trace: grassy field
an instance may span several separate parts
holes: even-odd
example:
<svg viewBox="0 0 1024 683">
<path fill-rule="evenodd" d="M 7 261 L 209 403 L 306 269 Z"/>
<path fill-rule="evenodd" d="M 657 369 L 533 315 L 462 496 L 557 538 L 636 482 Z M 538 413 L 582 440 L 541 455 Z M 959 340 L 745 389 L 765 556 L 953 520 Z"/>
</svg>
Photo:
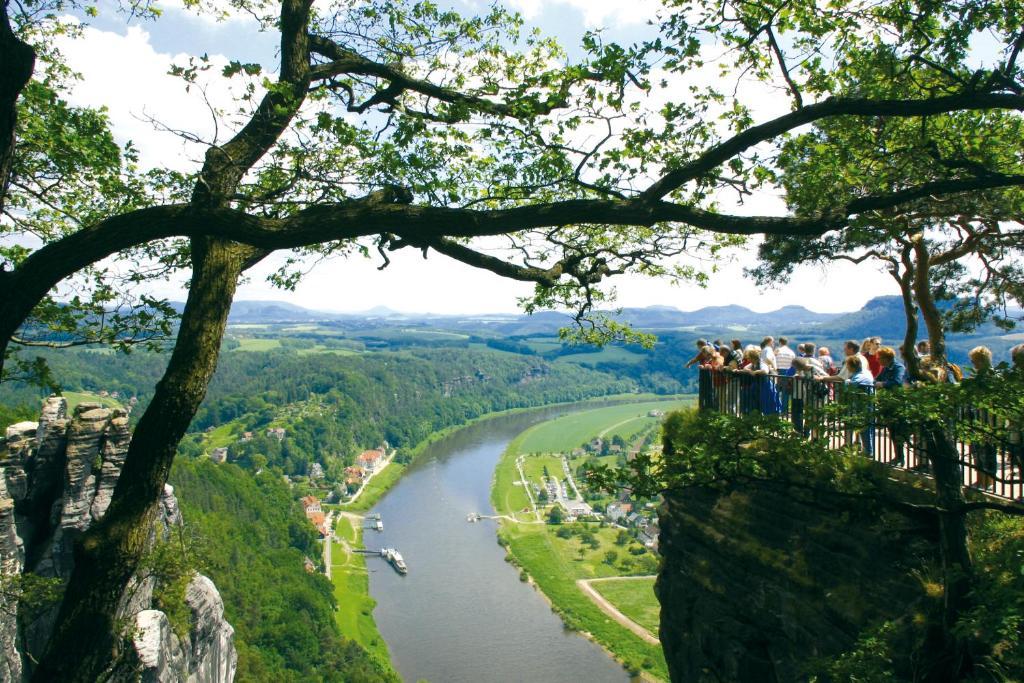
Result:
<svg viewBox="0 0 1024 683">
<path fill-rule="evenodd" d="M 630 579 L 594 582 L 591 586 L 610 602 L 621 612 L 657 637 L 659 628 L 660 612 L 660 605 L 654 593 L 654 578 Z"/>
<path fill-rule="evenodd" d="M 554 455 L 540 455 L 523 458 L 523 468 L 526 475 L 530 481 L 539 485 L 542 479 L 545 467 L 547 468 L 549 476 L 559 479 L 564 477 L 561 457 Z"/>
<path fill-rule="evenodd" d="M 620 436 L 629 444 L 642 433 L 660 424 L 660 418 L 654 417 L 650 417 L 645 415 L 617 425 L 609 429 L 604 433 L 600 435 L 604 438 L 610 439 L 616 436 Z"/>
<path fill-rule="evenodd" d="M 355 350 L 347 348 L 333 348 L 318 344 L 313 347 L 308 349 L 300 349 L 296 351 L 297 355 L 302 356 L 314 354 L 320 354 L 327 353 L 344 356 L 358 355 L 360 353 Z"/>
<path fill-rule="evenodd" d="M 67 400 L 68 406 L 68 412 L 72 413 L 78 404 L 88 402 L 97 402 L 101 404 L 105 407 L 113 408 L 122 407 L 122 403 L 119 400 L 108 397 L 102 397 L 97 394 L 86 392 L 81 392 L 63 391 L 61 395 Z"/>
<path fill-rule="evenodd" d="M 661 647 L 646 642 L 607 616 L 576 586 L 579 579 L 612 578 L 642 571 L 626 548 L 636 544 L 616 545 L 619 529 L 591 524 L 587 530 L 596 538 L 596 547 L 584 544 L 577 535 L 564 539 L 556 535 L 559 527 L 530 523 L 534 516 L 521 513 L 529 504 L 522 486 L 518 484 L 517 456 L 524 454 L 523 467 L 528 479 L 539 481 L 545 463 L 552 475 L 561 476 L 560 458 L 549 455 L 525 455 L 532 453 L 565 452 L 599 434 L 631 436 L 649 427 L 657 419 L 645 417 L 650 410 L 666 411 L 690 404 L 693 398 L 680 398 L 671 401 L 649 402 L 610 406 L 564 416 L 528 429 L 511 442 L 496 469 L 491 501 L 499 513 L 516 517 L 520 522 L 502 520 L 500 534 L 515 563 L 527 572 L 569 627 L 588 633 L 632 670 L 643 670 L 664 681 L 669 677 Z M 599 582 L 592 585 L 604 594 L 625 614 L 656 635 L 660 608 L 653 594 L 651 580 Z"/>
<path fill-rule="evenodd" d="M 523 343 L 538 353 L 544 353 L 550 351 L 556 351 L 561 349 L 563 345 L 561 341 L 553 337 L 524 338 Z"/>
<path fill-rule="evenodd" d="M 368 577 L 364 557 L 360 554 L 346 551 L 346 546 L 362 549 L 362 528 L 356 528 L 346 517 L 339 517 L 335 527 L 337 536 L 346 542 L 333 542 L 332 553 L 332 580 L 338 608 L 335 613 L 337 622 L 343 635 L 358 642 L 380 662 L 390 668 L 390 657 L 386 643 L 380 634 L 373 618 L 373 612 L 376 602 L 369 594 Z"/>
<path fill-rule="evenodd" d="M 261 352 L 281 348 L 281 344 L 279 339 L 256 338 L 246 338 L 238 338 L 240 346 L 237 351 L 257 351 Z"/>
<path fill-rule="evenodd" d="M 589 353 L 571 354 L 558 357 L 555 362 L 560 363 L 587 364 L 591 365 L 603 362 L 630 363 L 638 363 L 644 359 L 644 355 L 635 353 L 623 348 L 610 346 L 594 352 Z"/>
<path fill-rule="evenodd" d="M 581 559 L 576 549 L 582 547 L 578 541 L 561 539 L 555 536 L 553 528 L 545 525 L 514 523 L 503 520 L 500 533 L 516 564 L 523 568 L 549 600 L 568 627 L 586 632 L 632 670 L 644 670 L 656 678 L 668 680 L 667 668 L 661 648 L 646 642 L 610 618 L 580 590 L 576 583 L 577 579 L 617 575 L 617 569 L 604 563 L 602 557 L 607 550 L 614 548 L 611 529 L 599 530 L 595 534 L 601 542 L 597 550 L 587 549 Z"/>
<path fill-rule="evenodd" d="M 283 348 L 280 338 L 260 338 L 242 337 L 237 339 L 240 345 L 236 351 L 264 352 Z M 315 344 L 309 348 L 292 349 L 295 354 L 299 356 L 328 353 L 345 356 L 359 354 L 357 350 L 350 348 L 342 348 L 330 347 L 323 344 Z"/>
<path fill-rule="evenodd" d="M 570 414 L 536 426 L 523 433 L 519 447 L 521 453 L 571 451 L 601 433 L 609 437 L 621 430 L 633 434 L 658 419 L 645 417 L 650 410 L 666 411 L 678 409 L 691 404 L 694 397 L 676 397 L 672 400 L 617 405 Z"/>
</svg>

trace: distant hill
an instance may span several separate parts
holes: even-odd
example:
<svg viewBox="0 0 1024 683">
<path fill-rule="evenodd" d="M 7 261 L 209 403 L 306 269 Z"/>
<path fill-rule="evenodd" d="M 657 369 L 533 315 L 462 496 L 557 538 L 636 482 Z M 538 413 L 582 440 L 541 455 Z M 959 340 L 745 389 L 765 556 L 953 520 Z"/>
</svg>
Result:
<svg viewBox="0 0 1024 683">
<path fill-rule="evenodd" d="M 901 296 L 880 296 L 870 300 L 858 311 L 842 314 L 831 320 L 827 326 L 830 336 L 843 338 L 850 337 L 860 339 L 867 336 L 880 336 L 890 344 L 899 341 L 905 333 L 906 325 Z M 923 321 L 920 329 L 924 331 Z"/>
<path fill-rule="evenodd" d="M 437 315 L 400 313 L 384 306 L 377 306 L 360 313 L 337 313 L 313 310 L 283 301 L 237 300 L 233 303 L 228 321 L 235 324 L 252 323 L 274 323 L 382 319 L 398 319 L 417 322 L 433 326 L 457 327 L 479 326 L 507 335 L 550 334 L 571 323 L 571 317 L 560 311 L 542 311 L 530 316 L 519 314 L 495 314 Z M 711 306 L 692 311 L 683 311 L 671 306 L 655 305 L 650 307 L 622 309 L 615 318 L 641 329 L 681 329 L 697 327 L 761 326 L 775 329 L 780 325 L 792 326 L 819 325 L 850 314 L 817 313 L 800 306 L 787 306 L 771 312 L 758 313 L 739 305 Z M 174 307 L 180 311 L 184 305 L 175 301 Z"/>
<path fill-rule="evenodd" d="M 835 339 L 879 335 L 889 343 L 896 343 L 903 337 L 905 324 L 900 296 L 881 296 L 869 300 L 860 310 L 844 313 L 819 313 L 797 305 L 785 306 L 773 311 L 759 313 L 739 305 L 708 306 L 690 312 L 663 305 L 623 309 L 614 317 L 641 330 L 660 332 L 674 331 L 725 337 L 734 332 L 744 338 L 766 334 Z M 400 313 L 381 305 L 359 313 L 336 313 L 313 310 L 282 301 L 234 301 L 228 321 L 234 324 L 253 324 L 326 322 L 343 327 L 350 325 L 358 327 L 398 324 L 427 328 L 438 328 L 488 336 L 512 336 L 551 335 L 572 323 L 571 317 L 560 311 L 542 311 L 530 316 L 519 314 L 492 314 L 443 315 Z M 985 325 L 977 334 L 999 334 L 992 325 Z"/>
<path fill-rule="evenodd" d="M 289 303 L 281 301 L 235 301 L 232 305 L 228 322 L 235 323 L 305 322 L 333 319 L 338 315 L 308 309 Z"/>
</svg>

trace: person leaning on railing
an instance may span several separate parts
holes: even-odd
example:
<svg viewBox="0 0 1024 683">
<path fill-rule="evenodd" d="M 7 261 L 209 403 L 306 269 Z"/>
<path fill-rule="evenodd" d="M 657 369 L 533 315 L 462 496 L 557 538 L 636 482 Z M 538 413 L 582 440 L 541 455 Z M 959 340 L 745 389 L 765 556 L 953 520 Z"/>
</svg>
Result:
<svg viewBox="0 0 1024 683">
<path fill-rule="evenodd" d="M 775 385 L 769 375 L 768 365 L 762 361 L 762 349 L 755 346 L 749 346 L 744 353 L 744 360 L 740 368 L 734 371 L 740 378 L 740 414 L 746 414 L 756 410 L 765 415 L 778 415 L 782 410 L 781 402 Z"/>
<path fill-rule="evenodd" d="M 707 397 L 709 406 L 713 404 L 717 410 L 722 411 L 726 410 L 726 387 L 729 379 L 721 372 L 724 366 L 724 359 L 713 345 L 705 345 L 698 354 L 698 367 L 710 373 L 711 382 L 710 387 L 712 395 Z"/>
<path fill-rule="evenodd" d="M 888 391 L 901 389 L 908 384 L 909 379 L 906 367 L 896 356 L 895 350 L 890 347 L 882 347 L 878 349 L 877 354 L 881 369 L 875 380 L 875 389 Z M 910 432 L 909 427 L 904 420 L 896 419 L 887 420 L 887 425 L 894 449 L 894 457 L 889 464 L 902 467 L 905 463 L 905 451 Z"/>
<path fill-rule="evenodd" d="M 695 364 L 699 363 L 705 346 L 707 345 L 707 341 L 703 339 L 699 339 L 695 342 L 697 349 L 697 353 L 685 364 L 685 368 L 690 368 Z"/>
<path fill-rule="evenodd" d="M 869 395 L 874 394 L 875 380 L 862 356 L 858 353 L 859 348 L 854 349 L 851 347 L 860 347 L 854 342 L 847 342 L 847 351 L 848 355 L 844 363 L 843 372 L 836 376 L 820 377 L 816 381 L 827 382 L 842 382 L 849 389 Z M 862 448 L 867 456 L 873 456 L 875 426 L 869 403 L 864 417 L 865 424 L 859 435 Z M 847 443 L 852 442 L 852 438 L 848 438 Z"/>
<path fill-rule="evenodd" d="M 1014 417 L 1008 418 L 1006 425 L 1008 434 L 1007 438 L 1009 455 L 1011 461 L 1016 470 L 1015 479 L 1019 481 L 1024 477 L 1024 414 L 1018 414 Z M 1015 346 L 1010 350 L 1011 366 L 1006 372 L 1007 380 L 1018 385 L 1024 382 L 1024 343 Z M 1024 503 L 1024 494 L 1018 499 Z"/>
<path fill-rule="evenodd" d="M 984 432 L 994 431 L 995 425 L 989 412 L 983 408 L 972 405 L 964 407 L 964 416 L 982 436 L 971 439 L 970 452 L 976 472 L 976 478 L 970 485 L 977 488 L 985 489 L 994 488 L 996 482 L 995 477 L 998 465 L 996 444 L 990 439 L 984 437 Z M 986 347 L 978 346 L 969 351 L 968 356 L 973 366 L 974 374 L 963 383 L 974 385 L 986 393 L 986 388 L 994 388 L 994 384 L 998 377 L 992 367 L 992 351 Z"/>
<path fill-rule="evenodd" d="M 793 359 L 792 363 L 793 375 L 793 384 L 791 398 L 791 414 L 794 427 L 802 436 L 807 436 L 809 432 L 804 426 L 804 418 L 805 410 L 819 407 L 828 395 L 827 385 L 815 383 L 814 379 L 829 377 L 816 358 L 801 356 Z"/>
</svg>

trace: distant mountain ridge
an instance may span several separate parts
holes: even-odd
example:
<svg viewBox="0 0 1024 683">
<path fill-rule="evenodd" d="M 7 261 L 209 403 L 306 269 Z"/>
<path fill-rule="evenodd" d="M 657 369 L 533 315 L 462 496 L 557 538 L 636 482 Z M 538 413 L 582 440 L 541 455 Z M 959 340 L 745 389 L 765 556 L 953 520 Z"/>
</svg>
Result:
<svg viewBox="0 0 1024 683">
<path fill-rule="evenodd" d="M 228 318 L 231 323 L 279 323 L 340 320 L 366 318 L 402 318 L 410 320 L 446 320 L 451 322 L 469 320 L 515 321 L 521 323 L 530 320 L 563 326 L 569 318 L 567 314 L 556 311 L 542 311 L 530 316 L 523 314 L 456 314 L 446 315 L 402 313 L 384 306 L 376 306 L 364 312 L 340 313 L 315 310 L 282 301 L 270 300 L 235 300 Z M 647 307 L 624 308 L 615 317 L 619 320 L 641 327 L 682 327 L 712 325 L 750 324 L 756 322 L 776 323 L 785 320 L 798 324 L 811 324 L 822 323 L 849 314 L 839 313 L 818 313 L 801 306 L 785 306 L 775 311 L 758 313 L 740 305 L 709 306 L 692 311 L 684 311 L 668 305 L 654 305 Z M 174 302 L 175 309 L 181 310 L 184 305 Z"/>
<path fill-rule="evenodd" d="M 737 304 L 709 306 L 692 311 L 682 311 L 672 306 L 658 305 L 622 309 L 613 317 L 640 330 L 692 332 L 725 337 L 734 331 L 743 337 L 786 334 L 793 336 L 808 335 L 858 339 L 871 335 L 881 336 L 889 343 L 896 343 L 904 335 L 905 323 L 902 302 L 900 296 L 880 296 L 870 299 L 860 310 L 843 313 L 819 313 L 798 305 L 787 305 L 776 310 L 761 313 Z M 518 314 L 474 314 L 450 315 L 402 313 L 380 305 L 358 314 L 317 311 L 286 302 L 250 300 L 234 302 L 229 317 L 231 324 L 329 323 L 362 327 L 393 324 L 454 329 L 467 333 L 487 333 L 507 336 L 551 335 L 572 323 L 571 317 L 563 312 L 541 311 L 532 315 Z M 983 326 L 982 331 L 995 332 L 994 326 Z"/>
</svg>

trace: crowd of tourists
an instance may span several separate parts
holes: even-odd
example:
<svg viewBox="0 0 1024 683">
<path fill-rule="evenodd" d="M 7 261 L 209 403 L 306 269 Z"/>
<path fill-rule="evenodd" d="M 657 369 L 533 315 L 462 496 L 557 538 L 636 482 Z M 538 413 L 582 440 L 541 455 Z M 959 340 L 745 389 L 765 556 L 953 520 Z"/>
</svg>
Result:
<svg viewBox="0 0 1024 683">
<path fill-rule="evenodd" d="M 787 415 L 797 431 L 807 436 L 811 430 L 805 426 L 806 411 L 836 398 L 838 389 L 866 394 L 898 389 L 914 382 L 933 383 L 988 382 L 1000 377 L 993 364 L 993 352 L 985 346 L 976 346 L 967 354 L 972 366 L 968 376 L 955 364 L 935 359 L 931 354 L 928 340 L 919 342 L 913 350 L 919 371 L 917 379 L 910 378 L 903 353 L 883 344 L 879 337 L 846 341 L 840 358 L 835 358 L 829 348 L 808 341 L 792 346 L 788 338 L 765 336 L 760 344 L 745 345 L 737 338 L 729 342 L 697 340 L 697 354 L 685 364 L 712 371 L 702 378 L 700 386 L 701 406 L 741 415 L 756 411 L 768 415 Z M 980 488 L 994 487 L 997 467 L 997 448 L 990 440 L 971 444 L 970 450 L 977 476 L 972 484 Z M 903 467 L 905 447 L 910 438 L 907 426 L 891 420 L 885 423 L 893 449 L 891 464 Z M 877 422 L 873 416 L 863 421 L 856 437 L 851 429 L 846 432 L 846 443 L 858 443 L 867 456 L 874 456 Z M 1019 471 L 1024 471 L 1023 424 L 1010 425 L 1006 454 Z M 1024 376 L 1024 343 L 1010 349 L 1011 363 L 1006 370 Z M 972 420 L 989 420 L 989 416 L 982 410 L 967 408 Z"/>
</svg>

